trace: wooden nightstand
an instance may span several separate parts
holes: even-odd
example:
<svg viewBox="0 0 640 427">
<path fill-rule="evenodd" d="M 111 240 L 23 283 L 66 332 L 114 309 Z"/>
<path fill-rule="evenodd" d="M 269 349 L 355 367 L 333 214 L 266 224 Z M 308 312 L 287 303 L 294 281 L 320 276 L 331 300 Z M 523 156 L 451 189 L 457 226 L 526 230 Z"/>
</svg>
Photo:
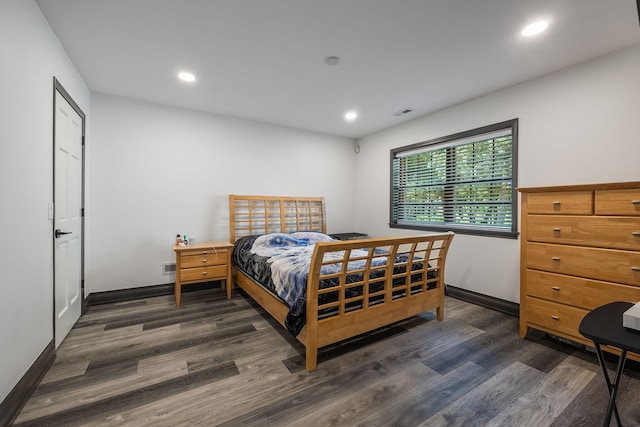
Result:
<svg viewBox="0 0 640 427">
<path fill-rule="evenodd" d="M 181 291 L 182 286 L 190 284 L 220 280 L 224 280 L 228 299 L 230 299 L 232 286 L 231 269 L 231 252 L 233 245 L 228 242 L 206 242 L 183 246 L 174 245 L 173 249 L 176 253 L 176 271 L 175 294 L 176 306 L 180 307 Z"/>
</svg>

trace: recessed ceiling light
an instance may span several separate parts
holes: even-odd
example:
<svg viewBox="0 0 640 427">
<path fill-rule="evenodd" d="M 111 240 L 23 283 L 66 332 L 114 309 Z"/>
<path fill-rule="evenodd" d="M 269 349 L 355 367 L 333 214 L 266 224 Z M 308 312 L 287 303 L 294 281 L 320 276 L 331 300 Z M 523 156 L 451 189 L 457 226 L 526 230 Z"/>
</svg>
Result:
<svg viewBox="0 0 640 427">
<path fill-rule="evenodd" d="M 548 25 L 549 25 L 548 21 L 537 21 L 526 26 L 521 32 L 522 35 L 526 37 L 532 36 L 540 33 L 547 29 Z"/>
<path fill-rule="evenodd" d="M 193 82 L 197 79 L 195 77 L 192 73 L 186 72 L 179 72 L 178 74 L 178 78 L 186 82 Z"/>
<path fill-rule="evenodd" d="M 356 112 L 352 111 L 345 113 L 344 117 L 346 121 L 351 121 L 355 120 L 358 116 L 358 115 Z"/>
<path fill-rule="evenodd" d="M 325 58 L 324 61 L 327 65 L 334 66 L 339 64 L 340 60 L 340 58 L 336 56 L 329 56 Z"/>
</svg>

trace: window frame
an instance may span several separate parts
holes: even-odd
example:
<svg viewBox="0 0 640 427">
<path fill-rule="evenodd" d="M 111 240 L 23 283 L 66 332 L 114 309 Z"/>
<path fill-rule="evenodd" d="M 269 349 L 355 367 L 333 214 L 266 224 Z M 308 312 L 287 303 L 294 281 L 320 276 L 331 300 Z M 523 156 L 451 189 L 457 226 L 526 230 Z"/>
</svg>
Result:
<svg viewBox="0 0 640 427">
<path fill-rule="evenodd" d="M 501 122 L 417 143 L 401 147 L 390 149 L 390 155 L 389 224 L 389 228 L 394 228 L 427 231 L 453 231 L 457 233 L 464 234 L 485 236 L 514 239 L 518 239 L 518 195 L 517 191 L 518 163 L 518 118 Z M 400 224 L 393 221 L 394 215 L 394 182 L 393 167 L 394 159 L 401 153 L 432 147 L 435 151 L 438 145 L 448 145 L 457 140 L 468 140 L 474 137 L 511 128 L 511 154 L 512 158 L 511 179 L 511 227 L 502 229 L 495 227 L 485 227 L 477 225 L 465 225 L 449 223 L 441 224 L 430 223 L 420 224 Z"/>
</svg>

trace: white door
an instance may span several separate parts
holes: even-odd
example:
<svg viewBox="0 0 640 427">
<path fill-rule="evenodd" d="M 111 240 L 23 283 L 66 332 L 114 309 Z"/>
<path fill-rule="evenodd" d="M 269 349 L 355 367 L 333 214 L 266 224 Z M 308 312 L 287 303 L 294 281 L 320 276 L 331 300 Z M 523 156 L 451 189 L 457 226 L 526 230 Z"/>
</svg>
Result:
<svg viewBox="0 0 640 427">
<path fill-rule="evenodd" d="M 80 316 L 82 301 L 82 200 L 83 158 L 83 119 L 56 89 L 55 111 L 54 152 L 54 246 L 55 344 L 56 349 L 67 335 Z"/>
</svg>

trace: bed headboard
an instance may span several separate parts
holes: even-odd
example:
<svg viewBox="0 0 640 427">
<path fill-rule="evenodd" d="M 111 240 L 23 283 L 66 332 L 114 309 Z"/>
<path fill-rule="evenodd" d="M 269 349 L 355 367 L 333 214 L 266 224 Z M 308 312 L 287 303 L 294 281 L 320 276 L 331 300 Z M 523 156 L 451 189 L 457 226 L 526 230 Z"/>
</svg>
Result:
<svg viewBox="0 0 640 427">
<path fill-rule="evenodd" d="M 320 197 L 294 197 L 229 195 L 230 223 L 230 240 L 233 244 L 236 239 L 247 235 L 277 233 L 286 233 L 298 231 L 314 231 L 326 233 L 324 198 Z"/>
</svg>

